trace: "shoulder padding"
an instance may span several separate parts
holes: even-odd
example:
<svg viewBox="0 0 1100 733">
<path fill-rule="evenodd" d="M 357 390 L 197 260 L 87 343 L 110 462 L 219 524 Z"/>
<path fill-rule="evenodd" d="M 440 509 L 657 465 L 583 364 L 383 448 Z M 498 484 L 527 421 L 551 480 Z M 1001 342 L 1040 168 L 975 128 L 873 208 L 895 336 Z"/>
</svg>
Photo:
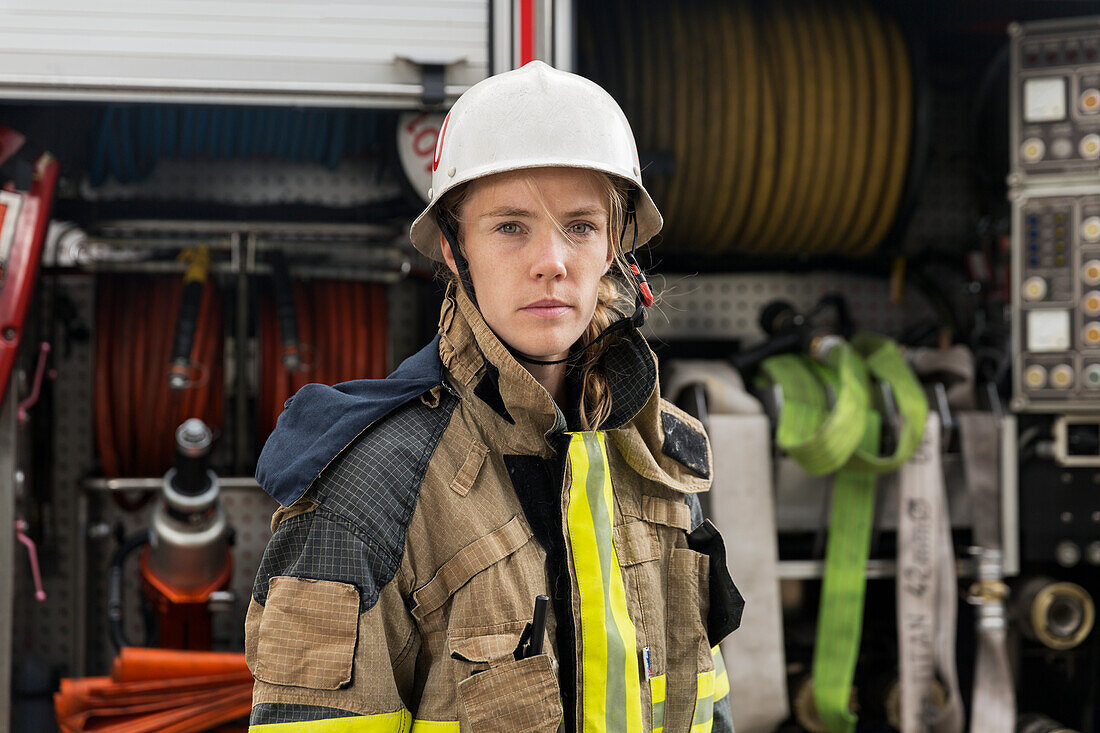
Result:
<svg viewBox="0 0 1100 733">
<path fill-rule="evenodd" d="M 253 594 L 261 604 L 266 596 L 267 580 L 276 574 L 353 583 L 358 587 L 364 610 L 376 604 L 380 589 L 393 579 L 404 553 L 406 529 L 414 511 L 427 466 L 458 401 L 448 394 L 436 408 L 417 401 L 409 402 L 362 433 L 323 470 L 306 496 L 319 504 L 316 510 L 285 519 L 279 526 L 264 555 Z"/>
</svg>

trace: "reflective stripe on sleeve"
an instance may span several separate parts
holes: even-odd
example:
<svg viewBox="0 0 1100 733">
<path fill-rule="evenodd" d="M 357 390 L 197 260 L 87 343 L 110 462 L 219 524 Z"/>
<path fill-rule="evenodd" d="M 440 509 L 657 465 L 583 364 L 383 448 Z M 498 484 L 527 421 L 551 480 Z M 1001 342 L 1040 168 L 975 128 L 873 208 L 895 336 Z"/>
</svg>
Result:
<svg viewBox="0 0 1100 733">
<path fill-rule="evenodd" d="M 572 560 L 578 583 L 581 625 L 582 715 L 584 733 L 634 733 L 642 731 L 641 697 L 635 628 L 628 614 L 624 581 L 612 541 L 613 498 L 604 432 L 572 432 L 568 451 L 572 478 L 568 498 L 567 520 Z"/>
<path fill-rule="evenodd" d="M 715 702 L 719 701 L 728 695 L 730 691 L 729 679 L 721 652 L 720 647 L 716 646 L 712 648 L 712 656 L 714 660 L 715 674 L 715 687 L 714 698 Z"/>
<path fill-rule="evenodd" d="M 322 720 L 265 724 L 250 726 L 249 733 L 281 733 L 285 731 L 296 733 L 409 733 L 413 721 L 410 712 L 404 709 L 391 713 L 326 719 Z M 453 729 L 442 729 L 458 731 L 456 722 Z"/>
</svg>

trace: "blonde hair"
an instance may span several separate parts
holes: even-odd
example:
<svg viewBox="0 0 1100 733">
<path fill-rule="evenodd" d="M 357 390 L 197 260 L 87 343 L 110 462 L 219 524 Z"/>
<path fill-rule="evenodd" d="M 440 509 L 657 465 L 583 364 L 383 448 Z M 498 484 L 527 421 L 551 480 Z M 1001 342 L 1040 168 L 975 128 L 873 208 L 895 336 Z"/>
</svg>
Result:
<svg viewBox="0 0 1100 733">
<path fill-rule="evenodd" d="M 608 206 L 608 243 L 613 255 L 612 265 L 598 283 L 595 309 L 591 320 L 579 340 L 581 347 L 586 346 L 598 337 L 609 325 L 633 312 L 633 276 L 623 256 L 621 237 L 627 209 L 627 186 L 606 174 L 588 170 L 598 181 Z M 609 335 L 587 350 L 580 364 L 581 403 L 580 416 L 583 430 L 599 429 L 609 416 L 612 409 L 612 399 L 609 384 L 603 368 L 603 357 L 620 333 Z M 439 215 L 452 221 L 461 247 L 461 211 L 470 193 L 470 183 L 456 187 L 445 195 L 438 205 Z M 446 265 L 440 265 L 439 273 L 445 280 L 452 281 L 459 287 L 458 278 Z M 534 182 L 527 178 L 527 184 L 534 189 Z"/>
</svg>

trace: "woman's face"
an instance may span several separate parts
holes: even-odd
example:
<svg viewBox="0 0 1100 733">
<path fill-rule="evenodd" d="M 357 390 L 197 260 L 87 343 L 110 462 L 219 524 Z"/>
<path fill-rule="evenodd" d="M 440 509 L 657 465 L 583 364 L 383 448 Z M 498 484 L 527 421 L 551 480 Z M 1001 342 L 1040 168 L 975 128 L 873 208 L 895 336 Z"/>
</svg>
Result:
<svg viewBox="0 0 1100 733">
<path fill-rule="evenodd" d="M 565 168 L 537 168 L 498 174 L 475 181 L 458 215 L 462 221 L 460 238 L 481 313 L 496 335 L 523 355 L 542 360 L 565 359 L 571 345 L 579 339 L 591 321 L 596 304 L 598 284 L 613 260 L 610 244 L 608 202 L 597 175 L 585 170 Z M 453 255 L 445 239 L 442 244 L 444 258 L 453 273 L 457 271 Z"/>
</svg>

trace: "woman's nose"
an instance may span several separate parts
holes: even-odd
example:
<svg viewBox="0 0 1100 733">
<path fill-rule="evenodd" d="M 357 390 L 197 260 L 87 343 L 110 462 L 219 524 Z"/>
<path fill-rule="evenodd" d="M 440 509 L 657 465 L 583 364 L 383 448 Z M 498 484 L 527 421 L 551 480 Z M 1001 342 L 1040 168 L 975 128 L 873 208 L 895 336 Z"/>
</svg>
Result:
<svg viewBox="0 0 1100 733">
<path fill-rule="evenodd" d="M 534 243 L 534 258 L 532 263 L 531 274 L 536 279 L 549 279 L 564 278 L 567 273 L 566 262 L 567 244 L 563 235 L 558 230 L 554 229 L 548 232 L 542 232 Z"/>
</svg>

